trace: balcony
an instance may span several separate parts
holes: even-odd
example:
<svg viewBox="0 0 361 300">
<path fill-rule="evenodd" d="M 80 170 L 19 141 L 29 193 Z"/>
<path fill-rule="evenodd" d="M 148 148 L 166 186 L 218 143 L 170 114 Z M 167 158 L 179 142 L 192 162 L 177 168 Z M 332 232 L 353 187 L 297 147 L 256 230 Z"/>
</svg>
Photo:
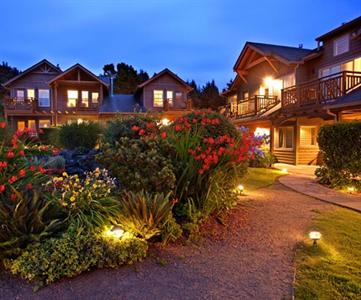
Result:
<svg viewBox="0 0 361 300">
<path fill-rule="evenodd" d="M 276 96 L 272 96 L 256 95 L 248 99 L 241 100 L 236 103 L 232 103 L 225 106 L 221 108 L 221 112 L 228 117 L 233 118 L 244 118 L 248 117 L 259 116 L 263 114 L 271 109 L 281 102 Z"/>
<path fill-rule="evenodd" d="M 37 107 L 37 100 L 32 98 L 30 99 L 9 98 L 8 98 L 4 98 L 4 106 L 5 110 L 10 111 L 12 111 L 30 113 L 34 112 L 36 107 Z"/>
<path fill-rule="evenodd" d="M 286 88 L 282 90 L 282 110 L 295 110 L 315 106 L 320 106 L 331 103 L 334 100 L 361 86 L 361 72 L 356 72 L 344 71 L 335 74 Z"/>
</svg>

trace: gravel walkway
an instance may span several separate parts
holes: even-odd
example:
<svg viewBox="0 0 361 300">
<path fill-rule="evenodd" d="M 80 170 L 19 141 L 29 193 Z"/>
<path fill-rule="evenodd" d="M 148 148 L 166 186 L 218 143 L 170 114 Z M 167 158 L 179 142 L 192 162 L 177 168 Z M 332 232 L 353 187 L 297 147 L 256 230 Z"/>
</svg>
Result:
<svg viewBox="0 0 361 300">
<path fill-rule="evenodd" d="M 170 246 L 165 249 L 153 249 L 148 259 L 136 265 L 113 270 L 99 270 L 87 273 L 71 280 L 64 280 L 34 294 L 29 284 L 14 278 L 10 278 L 5 274 L 1 274 L 0 283 L 0 299 L 171 299 L 290 299 L 292 295 L 293 263 L 294 247 L 303 237 L 313 217 L 321 210 L 328 209 L 330 205 L 297 193 L 277 183 L 274 186 L 261 190 L 243 198 L 243 204 L 226 214 L 223 218 L 226 227 L 214 221 L 204 225 L 203 231 L 205 233 L 200 241 L 176 246 Z"/>
</svg>

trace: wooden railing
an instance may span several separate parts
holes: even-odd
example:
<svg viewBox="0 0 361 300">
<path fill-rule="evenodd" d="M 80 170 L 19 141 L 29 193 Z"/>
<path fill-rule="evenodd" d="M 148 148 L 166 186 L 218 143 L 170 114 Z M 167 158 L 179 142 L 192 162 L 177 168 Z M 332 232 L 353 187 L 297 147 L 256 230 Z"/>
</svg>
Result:
<svg viewBox="0 0 361 300">
<path fill-rule="evenodd" d="M 344 71 L 335 74 L 286 88 L 282 90 L 282 109 L 293 109 L 305 106 L 323 104 L 328 103 L 337 98 L 343 96 L 354 89 L 361 86 L 361 72 L 356 72 Z"/>
<path fill-rule="evenodd" d="M 34 111 L 36 106 L 37 106 L 37 100 L 35 99 L 29 99 L 23 98 L 25 99 L 13 98 L 5 98 L 4 101 L 4 106 L 5 110 L 9 110 L 24 111 L 32 112 Z"/>
<path fill-rule="evenodd" d="M 243 118 L 253 116 L 260 115 L 264 113 L 272 108 L 277 105 L 281 101 L 275 96 L 270 96 L 256 95 L 248 99 L 241 100 L 236 103 L 232 103 L 222 107 L 220 111 L 227 116 L 233 118 Z"/>
</svg>

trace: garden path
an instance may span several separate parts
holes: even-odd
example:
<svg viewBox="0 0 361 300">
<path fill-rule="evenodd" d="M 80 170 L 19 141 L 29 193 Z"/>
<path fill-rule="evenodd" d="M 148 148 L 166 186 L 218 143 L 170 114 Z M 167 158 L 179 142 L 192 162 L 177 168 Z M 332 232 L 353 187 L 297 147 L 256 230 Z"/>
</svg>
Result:
<svg viewBox="0 0 361 300">
<path fill-rule="evenodd" d="M 202 238 L 194 242 L 152 249 L 149 256 L 144 262 L 114 270 L 106 269 L 87 273 L 70 280 L 64 280 L 43 289 L 34 294 L 31 285 L 2 273 L 0 275 L 0 299 L 172 299 L 290 299 L 292 295 L 294 249 L 298 242 L 304 239 L 313 217 L 320 211 L 331 208 L 328 204 L 295 192 L 277 183 L 270 187 L 258 190 L 242 198 L 242 204 L 227 212 L 222 218 L 222 222 L 210 221 L 201 228 Z"/>
</svg>

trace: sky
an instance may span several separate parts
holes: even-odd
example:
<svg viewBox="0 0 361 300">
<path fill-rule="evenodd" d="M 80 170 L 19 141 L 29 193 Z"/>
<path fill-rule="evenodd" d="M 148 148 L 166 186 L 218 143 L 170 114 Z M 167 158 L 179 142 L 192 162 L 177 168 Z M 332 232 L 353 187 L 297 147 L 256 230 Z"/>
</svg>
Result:
<svg viewBox="0 0 361 300">
<path fill-rule="evenodd" d="M 302 43 L 305 48 L 315 48 L 316 44 L 314 38 L 348 21 L 361 15 L 361 0 L 306 0 L 302 1 L 228 0 L 50 0 L 0 0 L 1 22 L 0 61 L 4 61 L 22 70 L 45 58 L 65 69 L 76 63 L 80 63 L 95 73 L 100 75 L 104 64 L 124 62 L 146 71 L 151 75 L 167 67 L 186 80 L 195 79 L 198 84 L 203 85 L 207 81 L 214 79 L 219 87 L 223 88 L 228 81 L 234 77 L 233 66 L 246 41 L 260 42 L 296 46 Z"/>
</svg>

